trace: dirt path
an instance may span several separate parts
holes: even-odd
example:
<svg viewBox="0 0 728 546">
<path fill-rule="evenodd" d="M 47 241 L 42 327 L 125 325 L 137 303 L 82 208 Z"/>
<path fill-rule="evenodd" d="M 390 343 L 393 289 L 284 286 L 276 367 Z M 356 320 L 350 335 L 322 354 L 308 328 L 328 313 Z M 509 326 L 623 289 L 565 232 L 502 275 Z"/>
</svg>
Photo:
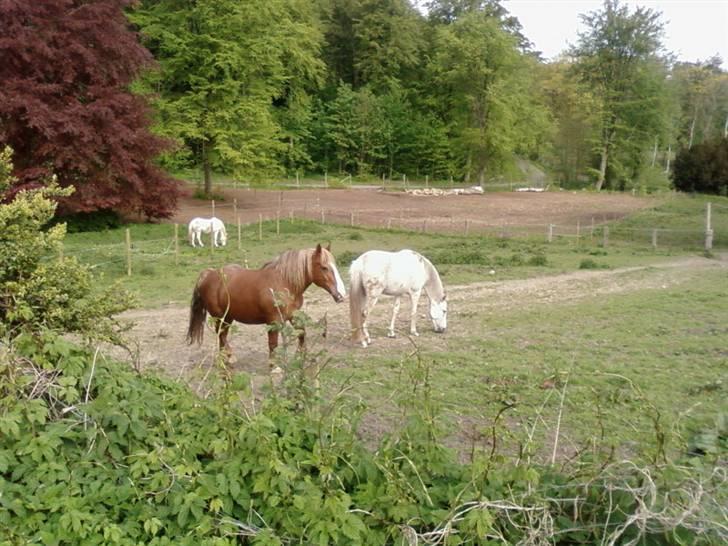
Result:
<svg viewBox="0 0 728 546">
<path fill-rule="evenodd" d="M 595 271 L 589 270 L 523 280 L 484 282 L 448 287 L 449 311 L 449 328 L 446 335 L 433 334 L 425 317 L 426 305 L 421 305 L 418 323 L 421 333 L 420 344 L 425 347 L 443 349 L 469 331 L 467 318 L 477 313 L 490 313 L 498 309 L 538 307 L 600 296 L 688 284 L 694 276 L 707 269 L 728 269 L 728 254 L 715 259 L 686 257 L 654 265 Z M 210 372 L 215 351 L 214 332 L 207 330 L 203 346 L 188 346 L 184 341 L 189 313 L 187 306 L 167 306 L 159 308 L 135 310 L 125 313 L 122 318 L 136 322 L 129 335 L 137 345 L 139 368 L 156 369 L 174 378 L 186 379 Z M 347 303 L 336 305 L 328 294 L 314 287 L 307 292 L 304 309 L 315 321 L 326 317 L 328 336 L 324 339 L 317 337 L 310 342 L 334 355 L 361 350 L 348 342 L 349 324 Z M 235 369 L 245 371 L 258 378 L 267 377 L 268 367 L 265 327 L 236 325 L 231 334 L 231 341 L 236 358 Z M 374 344 L 367 351 L 396 354 L 409 348 L 409 341 L 403 336 L 391 340 L 384 337 L 391 310 L 391 303 L 384 297 L 374 310 L 370 322 Z M 398 326 L 401 331 L 406 331 L 409 305 L 405 301 L 400 312 Z"/>
</svg>

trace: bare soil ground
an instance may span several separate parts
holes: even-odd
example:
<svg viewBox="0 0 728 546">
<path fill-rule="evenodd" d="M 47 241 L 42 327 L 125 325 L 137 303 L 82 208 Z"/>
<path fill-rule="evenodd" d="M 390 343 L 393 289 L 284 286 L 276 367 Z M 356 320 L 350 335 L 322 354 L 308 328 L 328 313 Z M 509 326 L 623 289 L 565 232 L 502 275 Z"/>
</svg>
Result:
<svg viewBox="0 0 728 546">
<path fill-rule="evenodd" d="M 589 270 L 532 279 L 486 282 L 447 287 L 450 306 L 448 332 L 443 335 L 433 333 L 426 316 L 427 298 L 422 297 L 417 326 L 421 333 L 418 343 L 422 348 L 447 351 L 449 345 L 457 346 L 462 343 L 459 339 L 469 335 L 469 318 L 476 314 L 489 314 L 504 308 L 535 309 L 544 306 L 619 293 L 626 293 L 646 289 L 658 289 L 676 285 L 688 285 L 694 276 L 709 268 L 728 269 L 728 254 L 717 260 L 698 257 L 682 258 L 656 265 L 595 271 Z M 212 365 L 215 354 L 215 332 L 209 327 L 203 344 L 190 346 L 185 343 L 189 311 L 187 306 L 174 306 L 128 311 L 122 317 L 136 323 L 129 334 L 137 345 L 139 368 L 156 370 L 174 378 L 190 382 L 203 393 L 205 373 L 218 373 Z M 346 354 L 352 351 L 366 351 L 394 356 L 410 350 L 412 346 L 405 334 L 392 339 L 385 337 L 391 311 L 391 298 L 382 298 L 370 318 L 370 329 L 374 344 L 363 350 L 349 342 L 349 320 L 347 303 L 337 304 L 322 290 L 312 286 L 306 294 L 304 311 L 317 322 L 325 318 L 328 337 L 311 336 L 310 344 L 317 348 L 323 348 L 343 367 Z M 264 326 L 235 325 L 230 337 L 234 353 L 233 370 L 248 372 L 254 379 L 254 385 L 258 385 L 268 377 L 267 339 Z M 408 332 L 409 304 L 405 301 L 400 312 L 397 327 L 400 332 Z"/>
<path fill-rule="evenodd" d="M 380 191 L 377 187 L 355 187 L 351 189 L 311 189 L 282 191 L 247 189 L 227 189 L 220 191 L 225 201 L 216 203 L 215 215 L 229 223 L 235 223 L 238 215 L 243 223 L 257 222 L 260 214 L 265 219 L 274 219 L 277 213 L 284 219 L 292 213 L 297 217 L 319 220 L 323 209 L 325 218 L 347 223 L 352 220 L 358 225 L 380 227 L 391 221 L 393 226 L 418 227 L 425 218 L 429 222 L 428 229 L 447 231 L 457 228 L 464 220 L 470 220 L 474 227 L 478 225 L 495 227 L 541 225 L 549 223 L 575 226 L 578 220 L 582 225 L 620 218 L 634 211 L 652 205 L 654 200 L 623 194 L 598 194 L 568 191 L 535 193 L 523 192 L 502 192 L 477 195 L 415 196 L 401 192 Z M 179 211 L 172 221 L 183 224 L 198 216 L 208 217 L 212 215 L 211 203 L 185 196 L 181 202 Z M 233 208 L 233 200 L 237 200 L 237 215 Z"/>
</svg>

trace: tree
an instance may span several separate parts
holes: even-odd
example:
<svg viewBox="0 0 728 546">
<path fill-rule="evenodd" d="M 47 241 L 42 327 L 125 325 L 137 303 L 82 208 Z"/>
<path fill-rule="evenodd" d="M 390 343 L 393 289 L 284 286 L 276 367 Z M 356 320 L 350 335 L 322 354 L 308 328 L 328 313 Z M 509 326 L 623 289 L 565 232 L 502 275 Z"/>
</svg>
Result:
<svg viewBox="0 0 728 546">
<path fill-rule="evenodd" d="M 596 134 L 598 120 L 595 116 L 597 109 L 597 104 L 593 95 L 586 86 L 570 76 L 571 65 L 567 62 L 555 62 L 541 66 L 539 73 L 539 84 L 544 93 L 546 103 L 553 117 L 555 125 L 551 140 L 552 148 L 547 156 L 550 164 L 562 183 L 567 184 L 576 182 L 585 176 L 592 159 L 592 143 Z"/>
<path fill-rule="evenodd" d="M 41 2 L 1 2 L 0 7 L 0 59 L 0 141 L 15 148 L 16 190 L 41 184 L 54 172 L 61 186 L 74 186 L 73 194 L 60 200 L 59 211 L 63 213 L 88 212 L 103 209 L 140 212 L 150 217 L 168 217 L 175 210 L 179 190 L 177 185 L 152 162 L 166 142 L 150 133 L 146 102 L 129 91 L 130 82 L 153 60 L 129 28 L 122 10 L 131 4 L 131 0 L 45 0 Z"/>
<path fill-rule="evenodd" d="M 719 138 L 725 138 L 728 131 L 728 73 L 721 69 L 721 58 L 715 57 L 704 62 L 692 63 L 678 63 L 671 70 L 671 83 L 677 95 L 681 110 L 681 115 L 678 121 L 679 130 L 678 141 L 689 148 L 696 143 Z"/>
<path fill-rule="evenodd" d="M 438 27 L 430 65 L 430 88 L 434 90 L 429 99 L 431 107 L 450 125 L 451 136 L 455 139 L 460 150 L 462 170 L 467 181 L 472 176 L 478 184 L 483 184 L 488 177 L 500 174 L 512 160 L 516 151 L 523 152 L 536 146 L 548 124 L 546 112 L 533 90 L 533 60 L 519 51 L 516 37 L 503 30 L 499 19 L 480 11 L 471 11 L 445 26 Z"/>
<path fill-rule="evenodd" d="M 203 166 L 206 193 L 211 191 L 211 169 L 216 167 L 237 175 L 278 171 L 293 142 L 293 136 L 300 121 L 307 119 L 304 110 L 287 119 L 289 132 L 282 127 L 285 116 L 275 116 L 275 108 L 307 107 L 306 89 L 317 85 L 323 66 L 318 56 L 319 39 L 308 4 L 303 1 L 271 0 L 263 3 L 250 0 L 193 0 L 186 2 L 171 0 L 147 0 L 129 15 L 141 30 L 146 44 L 158 60 L 161 70 L 147 76 L 147 89 L 157 93 L 158 124 L 160 132 L 181 142 L 184 151 Z"/>
<path fill-rule="evenodd" d="M 661 125 L 665 122 L 663 105 L 666 95 L 666 72 L 660 55 L 662 26 L 659 13 L 638 6 L 632 14 L 616 0 L 605 0 L 602 10 L 581 15 L 587 29 L 579 35 L 579 42 L 570 52 L 576 59 L 575 71 L 580 80 L 588 85 L 600 104 L 598 149 L 599 161 L 596 184 L 597 192 L 603 187 L 610 167 L 619 177 L 620 169 L 626 162 L 618 162 L 625 157 L 639 158 L 642 149 L 652 145 L 655 134 L 662 131 Z"/>
</svg>

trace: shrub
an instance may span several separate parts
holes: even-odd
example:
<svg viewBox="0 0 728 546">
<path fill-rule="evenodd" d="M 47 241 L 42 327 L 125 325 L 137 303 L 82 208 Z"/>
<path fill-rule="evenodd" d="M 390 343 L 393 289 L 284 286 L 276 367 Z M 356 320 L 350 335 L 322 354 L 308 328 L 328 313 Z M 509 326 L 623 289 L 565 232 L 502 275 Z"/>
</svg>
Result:
<svg viewBox="0 0 728 546">
<path fill-rule="evenodd" d="M 0 335 L 21 331 L 35 331 L 46 328 L 79 333 L 90 336 L 117 340 L 118 323 L 111 316 L 129 307 L 131 300 L 126 292 L 113 287 L 96 294 L 90 272 L 73 258 L 61 258 L 60 251 L 65 232 L 65 224 L 57 224 L 47 228 L 54 215 L 56 204 L 53 199 L 71 193 L 73 188 L 60 189 L 53 179 L 45 187 L 17 193 L 12 201 L 0 204 Z M 0 196 L 11 184 L 11 150 L 7 147 L 0 155 Z"/>
<path fill-rule="evenodd" d="M 681 191 L 706 193 L 727 196 L 728 192 L 728 138 L 719 140 L 709 141 L 696 145 L 689 149 L 684 148 L 679 151 L 676 157 L 673 170 L 673 181 L 676 188 Z"/>
</svg>

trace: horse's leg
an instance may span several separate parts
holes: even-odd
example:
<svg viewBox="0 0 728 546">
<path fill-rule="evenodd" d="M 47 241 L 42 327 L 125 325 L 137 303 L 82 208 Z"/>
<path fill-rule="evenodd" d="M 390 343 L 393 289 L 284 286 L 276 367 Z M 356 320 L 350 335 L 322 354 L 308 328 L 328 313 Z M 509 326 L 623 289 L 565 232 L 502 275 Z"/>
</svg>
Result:
<svg viewBox="0 0 728 546">
<path fill-rule="evenodd" d="M 217 326 L 219 345 L 219 349 L 225 356 L 227 360 L 232 356 L 232 350 L 227 339 L 231 322 L 226 321 L 218 318 L 217 322 Z"/>
<path fill-rule="evenodd" d="M 381 291 L 370 291 L 367 296 L 367 300 L 363 310 L 362 327 L 363 339 L 363 343 L 367 344 L 371 344 L 371 339 L 368 330 L 367 325 L 368 317 L 371 312 L 376 304 L 380 295 L 381 295 Z"/>
<path fill-rule="evenodd" d="M 268 335 L 269 358 L 272 359 L 274 352 L 278 345 L 278 330 L 268 330 Z M 272 360 L 269 361 L 272 367 Z"/>
<path fill-rule="evenodd" d="M 410 334 L 414 336 L 418 336 L 419 335 L 416 328 L 417 312 L 418 302 L 421 295 L 421 290 L 419 290 L 410 292 L 411 305 L 410 328 Z"/>
<path fill-rule="evenodd" d="M 395 296 L 394 304 L 393 307 L 393 311 L 388 333 L 388 337 L 393 338 L 395 337 L 395 325 L 397 316 L 400 309 L 401 298 L 399 296 Z"/>
</svg>

